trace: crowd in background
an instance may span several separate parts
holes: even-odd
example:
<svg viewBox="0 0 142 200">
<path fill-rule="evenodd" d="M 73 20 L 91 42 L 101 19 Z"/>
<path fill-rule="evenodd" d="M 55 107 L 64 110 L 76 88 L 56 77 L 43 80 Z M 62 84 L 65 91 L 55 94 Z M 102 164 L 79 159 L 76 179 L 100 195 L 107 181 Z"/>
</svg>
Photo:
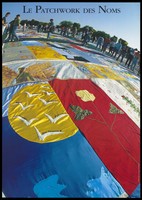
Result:
<svg viewBox="0 0 142 200">
<path fill-rule="evenodd" d="M 134 72 L 135 68 L 135 67 L 139 66 L 137 75 L 140 75 L 140 51 L 137 50 L 137 48 L 132 48 L 126 45 L 122 45 L 121 39 L 117 40 L 119 41 L 114 41 L 113 38 L 107 37 L 101 37 L 103 36 L 96 37 L 87 29 L 79 32 L 76 27 L 71 27 L 73 28 L 63 26 L 59 27 L 60 26 L 56 27 L 54 25 L 54 20 L 50 18 L 50 22 L 46 25 L 40 25 L 40 23 L 37 27 L 37 32 L 41 33 L 39 32 L 47 33 L 47 39 L 49 39 L 52 32 L 53 33 L 57 33 L 65 37 L 71 37 L 76 39 L 79 38 L 82 45 L 86 45 L 90 42 L 94 43 L 96 45 L 95 47 L 98 51 L 102 51 L 102 53 L 105 53 L 112 57 L 118 61 L 122 64 L 129 69 Z M 21 21 L 20 16 L 20 14 L 17 14 L 15 18 L 8 25 L 7 21 L 7 17 L 11 14 L 8 11 L 2 19 L 2 47 L 5 42 L 15 41 L 19 41 L 19 37 L 17 35 L 17 29 L 21 27 L 20 22 Z M 22 27 L 23 27 L 23 31 L 24 33 L 26 29 L 33 27 L 30 27 L 25 24 Z"/>
<path fill-rule="evenodd" d="M 78 35 L 80 35 L 80 40 L 82 41 L 82 45 L 86 45 L 90 42 L 92 42 L 96 44 L 96 49 L 103 52 L 104 53 L 106 53 L 118 61 L 120 61 L 121 64 L 124 63 L 124 66 L 133 71 L 137 65 L 140 65 L 140 52 L 136 47 L 135 49 L 127 46 L 128 45 L 122 45 L 121 40 L 116 41 L 118 42 L 112 41 L 114 40 L 109 37 L 106 37 L 106 38 L 99 36 L 101 37 L 93 37 L 93 33 L 92 35 L 87 28 L 85 31 L 79 32 L 78 32 L 76 27 L 72 29 L 68 27 L 63 26 L 57 28 L 54 26 L 52 33 L 56 31 L 58 33 L 65 37 L 69 37 L 78 38 Z M 44 26 L 40 25 L 37 27 L 37 31 L 40 32 L 47 32 L 48 30 L 48 26 Z M 138 76 L 139 74 L 140 73 L 138 69 Z"/>
</svg>

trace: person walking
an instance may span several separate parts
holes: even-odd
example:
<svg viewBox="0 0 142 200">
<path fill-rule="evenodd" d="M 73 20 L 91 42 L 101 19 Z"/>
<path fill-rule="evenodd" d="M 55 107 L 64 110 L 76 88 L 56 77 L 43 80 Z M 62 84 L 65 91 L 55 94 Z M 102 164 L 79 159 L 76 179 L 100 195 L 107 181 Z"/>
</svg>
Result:
<svg viewBox="0 0 142 200">
<path fill-rule="evenodd" d="M 104 37 L 104 42 L 101 50 L 104 54 L 106 50 L 110 43 L 111 42 L 110 37 L 106 37 L 105 39 Z"/>
<path fill-rule="evenodd" d="M 127 65 L 128 70 L 129 68 L 129 67 L 134 57 L 134 54 L 136 49 L 130 48 L 129 49 L 127 55 L 127 59 L 125 63 L 125 67 Z"/>
<path fill-rule="evenodd" d="M 12 35 L 13 29 L 14 20 L 9 23 L 10 24 L 9 27 L 9 33 L 8 37 L 5 41 L 5 42 L 9 42 L 13 40 L 10 39 L 12 39 Z"/>
<path fill-rule="evenodd" d="M 133 72 L 135 68 L 138 63 L 138 62 L 140 58 L 140 51 L 136 51 L 135 50 L 134 55 L 131 66 L 130 67 L 130 68 Z"/>
<path fill-rule="evenodd" d="M 18 42 L 19 40 L 19 38 L 16 33 L 17 29 L 20 28 L 20 24 L 21 20 L 20 18 L 20 14 L 16 15 L 16 18 L 14 20 L 12 30 L 12 36 L 11 41 L 13 41 L 15 37 L 16 38 Z"/>
<path fill-rule="evenodd" d="M 83 47 L 85 45 L 87 45 L 87 44 L 90 40 L 91 39 L 89 30 L 87 29 L 86 28 L 85 34 L 83 38 L 83 44 L 82 42 Z"/>
<path fill-rule="evenodd" d="M 8 31 L 8 27 L 7 18 L 10 14 L 10 12 L 7 12 L 3 18 L 2 19 L 3 23 L 2 24 L 3 27 L 4 25 L 5 29 L 3 29 L 3 34 L 6 34 Z"/>
<path fill-rule="evenodd" d="M 114 59 L 118 53 L 119 54 L 122 48 L 121 40 L 120 40 L 115 44 L 114 49 L 112 55 L 113 56 L 114 54 Z"/>
<path fill-rule="evenodd" d="M 7 12 L 3 18 L 2 19 L 2 47 L 3 45 L 3 44 L 5 41 L 7 37 L 8 31 L 8 27 L 7 18 L 10 14 L 10 12 Z"/>
<path fill-rule="evenodd" d="M 109 54 L 112 54 L 113 53 L 116 42 L 115 43 L 112 39 L 109 46 Z"/>
<path fill-rule="evenodd" d="M 54 21 L 55 20 L 51 19 L 50 20 L 47 31 L 47 39 L 49 39 L 51 33 L 53 33 L 54 29 Z"/>
<path fill-rule="evenodd" d="M 104 43 L 104 38 L 100 36 L 97 40 L 96 48 L 97 48 L 101 49 Z"/>
<path fill-rule="evenodd" d="M 120 60 L 119 59 L 121 56 L 121 61 L 119 62 L 123 62 L 123 60 L 127 53 L 127 49 L 128 49 L 126 45 L 123 45 L 121 50 L 120 51 L 120 52 L 116 60 Z"/>
</svg>

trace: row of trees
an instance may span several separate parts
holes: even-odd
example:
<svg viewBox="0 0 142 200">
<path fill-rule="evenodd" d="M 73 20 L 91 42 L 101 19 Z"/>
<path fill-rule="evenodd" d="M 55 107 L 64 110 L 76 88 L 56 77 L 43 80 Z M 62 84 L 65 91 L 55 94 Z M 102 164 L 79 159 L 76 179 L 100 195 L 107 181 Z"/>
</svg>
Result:
<svg viewBox="0 0 142 200">
<path fill-rule="evenodd" d="M 103 31 L 97 31 L 92 27 L 87 25 L 83 27 L 78 23 L 74 23 L 70 21 L 61 21 L 63 22 L 59 22 L 61 23 L 55 27 L 57 28 L 61 28 L 63 27 L 73 29 L 77 28 L 77 32 L 82 32 L 86 30 L 87 28 L 92 35 L 92 38 L 97 38 L 101 36 L 102 37 L 106 38 L 108 37 L 115 42 L 118 40 L 118 37 L 116 36 L 112 36 L 111 38 L 110 34 L 107 33 Z M 21 25 L 27 24 L 25 25 L 29 26 L 40 26 L 38 25 L 46 26 L 49 24 L 45 22 L 40 22 L 36 20 L 32 19 L 33 20 L 28 21 L 30 20 L 23 20 L 21 21 Z M 121 40 L 122 45 L 128 45 L 128 42 L 121 38 L 119 38 L 119 41 Z"/>
</svg>

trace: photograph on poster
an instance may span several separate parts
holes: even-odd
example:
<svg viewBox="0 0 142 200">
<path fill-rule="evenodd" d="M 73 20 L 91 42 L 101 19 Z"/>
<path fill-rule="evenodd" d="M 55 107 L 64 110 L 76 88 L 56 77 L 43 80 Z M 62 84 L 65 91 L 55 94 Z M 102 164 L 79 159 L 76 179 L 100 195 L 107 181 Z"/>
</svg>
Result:
<svg viewBox="0 0 142 200">
<path fill-rule="evenodd" d="M 50 198 L 140 198 L 140 71 L 140 2 L 33 2 L 2 2 L 2 198 L 38 198 L 42 197 Z"/>
</svg>

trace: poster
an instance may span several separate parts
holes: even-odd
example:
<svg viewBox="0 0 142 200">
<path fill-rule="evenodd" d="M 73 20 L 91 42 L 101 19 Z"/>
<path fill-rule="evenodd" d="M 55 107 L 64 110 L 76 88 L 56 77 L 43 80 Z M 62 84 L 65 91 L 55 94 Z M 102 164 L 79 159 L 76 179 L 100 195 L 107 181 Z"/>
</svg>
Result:
<svg viewBox="0 0 142 200">
<path fill-rule="evenodd" d="M 49 198 L 53 197 L 58 198 L 140 198 L 140 2 L 133 3 L 127 2 L 120 3 L 106 2 L 83 2 L 79 3 L 63 2 L 8 2 L 2 2 L 2 78 L 2 197 L 38 198 L 42 197 Z"/>
</svg>

